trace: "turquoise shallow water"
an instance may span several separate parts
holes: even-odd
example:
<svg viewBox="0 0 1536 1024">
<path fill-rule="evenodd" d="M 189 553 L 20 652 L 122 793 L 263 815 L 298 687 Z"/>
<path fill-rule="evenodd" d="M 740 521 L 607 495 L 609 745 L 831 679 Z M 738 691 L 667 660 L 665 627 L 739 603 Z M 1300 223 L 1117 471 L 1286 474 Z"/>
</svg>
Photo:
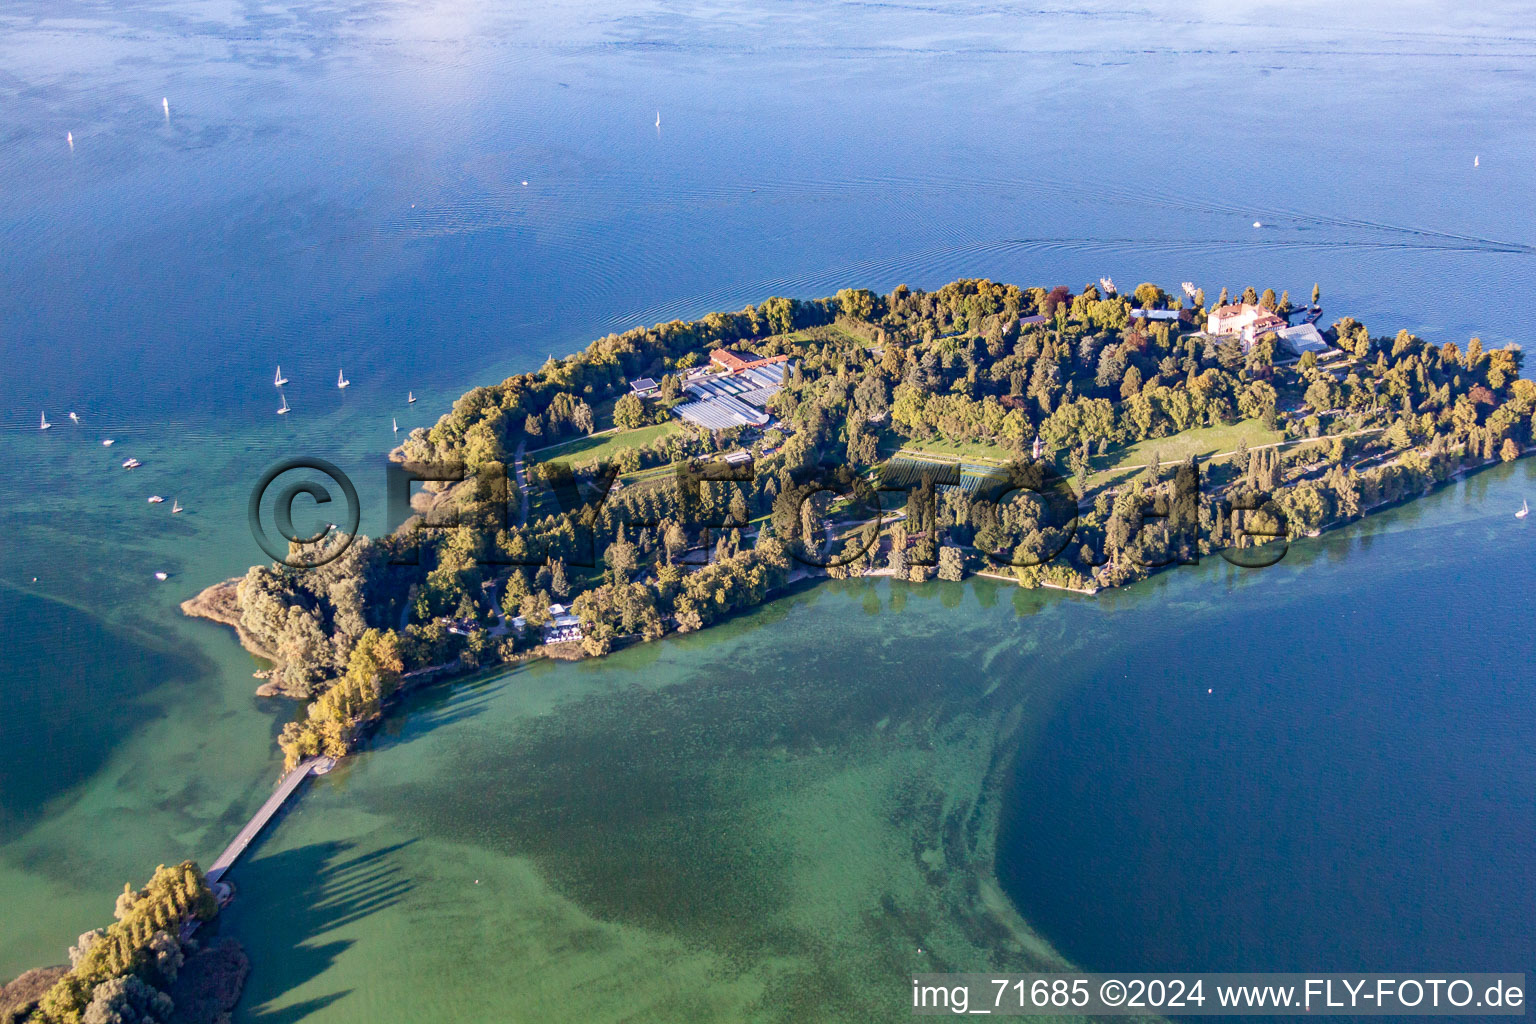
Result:
<svg viewBox="0 0 1536 1024">
<path fill-rule="evenodd" d="M 181 618 L 178 602 L 261 557 L 244 524 L 247 488 L 273 459 L 319 454 L 356 475 L 367 529 L 380 526 L 389 422 L 428 424 L 466 387 L 535 365 L 607 331 L 761 299 L 983 275 L 1029 284 L 1115 279 L 1323 289 L 1328 311 L 1445 340 L 1521 340 L 1531 335 L 1531 34 L 1517 5 L 1273 6 L 1038 9 L 995 5 L 561 6 L 534 14 L 443 3 L 243 6 L 184 0 L 61 6 L 38 0 L 1 11 L 0 256 L 0 583 L 0 975 L 53 960 L 158 861 L 213 856 L 271 786 L 274 734 L 292 707 L 252 698 L 251 661 L 221 628 Z M 1318 545 L 1275 572 L 1244 578 L 1213 565 L 1089 604 L 988 589 L 904 595 L 875 588 L 795 597 L 727 628 L 588 668 L 546 668 L 435 694 L 365 759 L 314 788 L 235 877 L 244 894 L 229 921 L 258 955 L 246 1018 L 476 1019 L 522 1005 L 556 1010 L 561 981 L 595 979 L 582 1013 L 704 1019 L 873 1004 L 919 946 L 978 969 L 1045 952 L 996 891 L 966 888 L 986 873 L 985 822 L 1007 800 L 1001 877 L 1037 931 L 1087 963 L 1243 953 L 1302 961 L 1332 939 L 1312 926 L 1348 880 L 1383 875 L 1394 849 L 1422 853 L 1421 885 L 1484 870 L 1492 887 L 1529 881 L 1501 852 L 1520 840 L 1523 717 L 1503 723 L 1512 754 L 1499 764 L 1421 754 L 1445 746 L 1432 694 L 1466 691 L 1495 710 L 1521 695 L 1479 689 L 1496 672 L 1466 660 L 1436 660 L 1483 601 L 1497 612 L 1465 630 L 1511 665 L 1530 661 L 1522 548 L 1470 563 L 1447 552 L 1493 544 L 1529 480 L 1519 466 Z M 1238 826 L 1273 797 L 1316 808 L 1318 796 L 1254 785 L 1316 764 L 1436 781 L 1428 813 L 1365 831 L 1399 847 L 1281 815 L 1300 846 Z M 1220 667 L 1213 650 L 1274 663 L 1248 686 L 1303 682 L 1270 732 L 1240 727 L 1259 690 L 1223 704 L 1221 742 L 1198 729 L 1200 708 L 1159 705 L 1179 672 L 1127 676 L 1126 636 L 1186 636 L 1193 680 Z M 1305 726 L 1309 700 L 1358 675 L 1362 695 L 1413 674 L 1390 744 L 1358 723 L 1332 740 Z M 1529 957 L 1529 931 L 1455 914 L 1444 898 L 1390 922 L 1500 959 Z M 1293 649 L 1263 638 L 1378 608 L 1392 613 Z M 1347 948 L 1409 956 L 1368 900 Z M 1214 866 L 1224 885 L 1177 870 L 1229 845 L 1287 855 Z M 1171 912 L 1094 882 L 1110 876 L 1175 887 Z M 1153 857 L 1161 799 L 1183 799 L 1178 842 Z M 1307 896 L 1286 913 L 1242 895 L 1268 884 Z M 1019 823 L 1037 802 L 1060 824 L 1042 839 Z M 270 374 L 280 362 L 294 413 L 278 419 Z M 1369 766 L 1344 757 L 1346 740 L 1391 751 Z M 1095 816 L 1059 793 L 1102 793 L 1112 812 Z M 1011 784 L 998 766 L 1013 751 L 1031 774 Z M 1356 673 L 1362 650 L 1379 656 L 1383 674 Z M 809 965 L 831 965 L 816 985 L 796 984 Z M 189 506 L 173 519 L 150 492 Z"/>
</svg>

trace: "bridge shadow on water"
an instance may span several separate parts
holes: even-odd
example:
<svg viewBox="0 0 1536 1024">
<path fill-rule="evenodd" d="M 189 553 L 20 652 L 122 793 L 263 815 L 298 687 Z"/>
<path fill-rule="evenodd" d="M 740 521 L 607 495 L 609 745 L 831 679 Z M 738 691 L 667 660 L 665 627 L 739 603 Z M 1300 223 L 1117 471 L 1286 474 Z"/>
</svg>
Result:
<svg viewBox="0 0 1536 1024">
<path fill-rule="evenodd" d="M 245 934 L 254 965 L 235 1019 L 263 1024 L 294 1024 L 351 994 L 350 988 L 285 1006 L 268 1008 L 285 994 L 321 976 L 352 943 L 349 938 L 315 942 L 314 938 L 350 925 L 396 905 L 414 886 L 401 873 L 395 856 L 417 840 L 413 839 L 356 854 L 357 844 L 338 841 L 318 843 L 259 858 L 237 870 L 244 878 L 243 892 L 236 899 L 261 900 L 260 907 L 247 907 L 235 932 L 237 938 Z M 277 947 L 264 954 L 262 946 L 281 947 L 281 957 L 272 956 Z"/>
</svg>

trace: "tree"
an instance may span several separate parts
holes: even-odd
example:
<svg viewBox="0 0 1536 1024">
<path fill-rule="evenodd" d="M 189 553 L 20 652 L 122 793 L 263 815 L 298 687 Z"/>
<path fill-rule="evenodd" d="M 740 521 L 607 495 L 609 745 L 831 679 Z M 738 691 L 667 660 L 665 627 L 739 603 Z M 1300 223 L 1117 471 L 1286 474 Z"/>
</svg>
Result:
<svg viewBox="0 0 1536 1024">
<path fill-rule="evenodd" d="M 551 621 L 550 602 L 549 595 L 542 591 L 525 595 L 521 600 L 517 612 L 529 626 L 536 628 L 541 627 Z"/>
<path fill-rule="evenodd" d="M 687 551 L 688 541 L 686 532 L 678 523 L 669 521 L 661 532 L 662 545 L 668 562 Z"/>
<path fill-rule="evenodd" d="M 97 928 L 79 935 L 76 945 L 70 947 L 68 953 L 72 967 L 78 967 L 81 960 L 92 945 L 105 934 L 105 929 Z M 135 896 L 130 885 L 125 883 L 125 895 Z M 118 899 L 120 906 L 123 898 L 121 894 Z M 118 913 L 116 918 L 121 919 L 123 913 Z"/>
<path fill-rule="evenodd" d="M 589 435 L 594 431 L 594 418 L 592 408 L 583 400 L 577 404 L 572 413 L 572 424 L 577 430 Z"/>
<path fill-rule="evenodd" d="M 550 591 L 554 596 L 563 600 L 570 596 L 570 586 L 564 561 L 559 559 L 554 559 L 550 564 Z"/>
<path fill-rule="evenodd" d="M 81 1018 L 82 1024 L 163 1024 L 170 1019 L 173 1009 L 170 998 L 134 975 L 109 979 L 95 986 L 92 997 Z"/>
<path fill-rule="evenodd" d="M 1320 284 L 1315 283 L 1311 293 L 1311 306 L 1317 306 L 1320 302 Z"/>
<path fill-rule="evenodd" d="M 1306 390 L 1304 398 L 1308 405 L 1319 413 L 1327 411 L 1335 407 L 1339 399 L 1339 391 L 1338 386 L 1331 375 L 1324 375 L 1319 377 L 1310 384 Z"/>
<path fill-rule="evenodd" d="M 633 429 L 642 426 L 645 422 L 646 416 L 644 404 L 638 396 L 631 393 L 620 397 L 614 406 L 614 423 L 622 429 Z"/>
<path fill-rule="evenodd" d="M 963 555 L 959 548 L 950 545 L 946 545 L 940 548 L 938 559 L 937 574 L 940 579 L 952 582 L 958 582 L 962 580 L 964 575 L 964 562 Z"/>
<path fill-rule="evenodd" d="M 1134 396 L 1140 393 L 1143 385 L 1143 377 L 1140 369 L 1133 365 L 1125 369 L 1119 392 L 1122 402 L 1127 401 Z"/>
<path fill-rule="evenodd" d="M 1260 421 L 1264 429 L 1272 431 L 1277 429 L 1279 425 L 1279 419 L 1277 407 L 1273 402 L 1263 407 L 1260 416 Z"/>
<path fill-rule="evenodd" d="M 1503 442 L 1500 451 L 1500 457 L 1503 462 L 1512 462 L 1520 457 L 1520 449 L 1517 443 L 1513 439 L 1507 438 Z"/>
<path fill-rule="evenodd" d="M 873 292 L 866 289 L 843 289 L 836 294 L 842 314 L 856 320 L 867 321 L 874 317 L 876 298 Z"/>
<path fill-rule="evenodd" d="M 1134 297 L 1139 307 L 1146 309 L 1156 309 L 1161 307 L 1166 299 L 1166 295 L 1161 287 L 1150 282 L 1143 282 L 1134 290 Z"/>
<path fill-rule="evenodd" d="M 635 545 L 627 540 L 621 527 L 619 535 L 614 542 L 607 547 L 604 554 L 605 565 L 617 577 L 627 578 L 638 566 L 638 550 Z"/>
</svg>

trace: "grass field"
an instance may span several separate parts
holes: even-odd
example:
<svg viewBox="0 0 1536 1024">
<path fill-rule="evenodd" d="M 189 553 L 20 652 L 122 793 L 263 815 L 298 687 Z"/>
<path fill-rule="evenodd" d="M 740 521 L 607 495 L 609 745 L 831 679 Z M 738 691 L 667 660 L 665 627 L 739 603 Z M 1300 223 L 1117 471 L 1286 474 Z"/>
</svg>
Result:
<svg viewBox="0 0 1536 1024">
<path fill-rule="evenodd" d="M 1008 462 L 1015 456 L 1006 448 L 986 442 L 952 442 L 934 439 L 926 440 L 906 441 L 896 446 L 905 450 L 991 462 Z"/>
<path fill-rule="evenodd" d="M 1282 441 L 1284 436 L 1282 431 L 1265 429 L 1258 419 L 1249 419 L 1233 424 L 1189 430 L 1172 436 L 1145 440 L 1092 458 L 1089 488 L 1094 489 L 1123 481 L 1151 462 L 1155 454 L 1164 466 L 1196 456 L 1203 461 L 1214 455 L 1235 451 L 1243 443 L 1252 448 Z M 1063 474 L 1068 472 L 1064 455 L 1061 461 Z"/>
<path fill-rule="evenodd" d="M 1283 441 L 1283 431 L 1266 430 L 1257 419 L 1231 424 L 1185 431 L 1180 434 L 1138 442 L 1092 458 L 1089 491 L 1123 482 L 1151 462 L 1155 452 L 1164 466 L 1196 456 L 1205 461 L 1214 455 L 1235 451 L 1244 442 L 1251 448 Z M 985 442 L 951 442 L 940 439 L 908 440 L 887 430 L 881 438 L 880 451 L 883 457 L 891 457 L 901 450 L 981 462 L 1008 462 L 1013 456 L 1005 447 Z M 1057 457 L 1058 470 L 1065 476 L 1070 476 L 1069 460 L 1064 452 Z"/>
<path fill-rule="evenodd" d="M 1004 447 L 988 442 L 953 442 L 941 439 L 909 440 L 896 433 L 887 426 L 882 431 L 879 438 L 879 454 L 886 459 L 901 450 L 984 461 L 1007 462 L 1013 455 Z"/>
<path fill-rule="evenodd" d="M 682 425 L 676 420 L 669 420 L 663 423 L 629 430 L 621 430 L 572 439 L 557 445 L 528 452 L 529 456 L 542 463 L 557 459 L 567 459 L 584 462 L 612 458 L 620 448 L 642 446 L 679 431 Z"/>
</svg>

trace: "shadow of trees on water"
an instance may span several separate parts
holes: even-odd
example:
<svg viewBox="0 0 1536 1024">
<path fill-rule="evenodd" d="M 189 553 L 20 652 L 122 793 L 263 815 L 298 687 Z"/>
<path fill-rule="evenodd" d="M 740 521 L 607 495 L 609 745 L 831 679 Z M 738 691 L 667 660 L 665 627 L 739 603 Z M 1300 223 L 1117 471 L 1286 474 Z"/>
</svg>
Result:
<svg viewBox="0 0 1536 1024">
<path fill-rule="evenodd" d="M 337 841 L 313 844 L 261 858 L 247 866 L 248 887 L 259 890 L 262 905 L 257 913 L 274 923 L 274 934 L 294 936 L 296 942 L 283 950 L 281 972 L 265 976 L 261 954 L 253 955 L 253 970 L 235 1019 L 263 1024 L 293 1024 L 351 994 L 350 988 L 281 1007 L 268 1007 L 273 1001 L 323 974 L 352 944 L 352 940 L 306 942 L 304 937 L 317 936 L 355 923 L 398 904 L 415 886 L 402 875 L 395 855 L 417 841 L 413 839 L 356 854 L 356 844 Z"/>
</svg>

